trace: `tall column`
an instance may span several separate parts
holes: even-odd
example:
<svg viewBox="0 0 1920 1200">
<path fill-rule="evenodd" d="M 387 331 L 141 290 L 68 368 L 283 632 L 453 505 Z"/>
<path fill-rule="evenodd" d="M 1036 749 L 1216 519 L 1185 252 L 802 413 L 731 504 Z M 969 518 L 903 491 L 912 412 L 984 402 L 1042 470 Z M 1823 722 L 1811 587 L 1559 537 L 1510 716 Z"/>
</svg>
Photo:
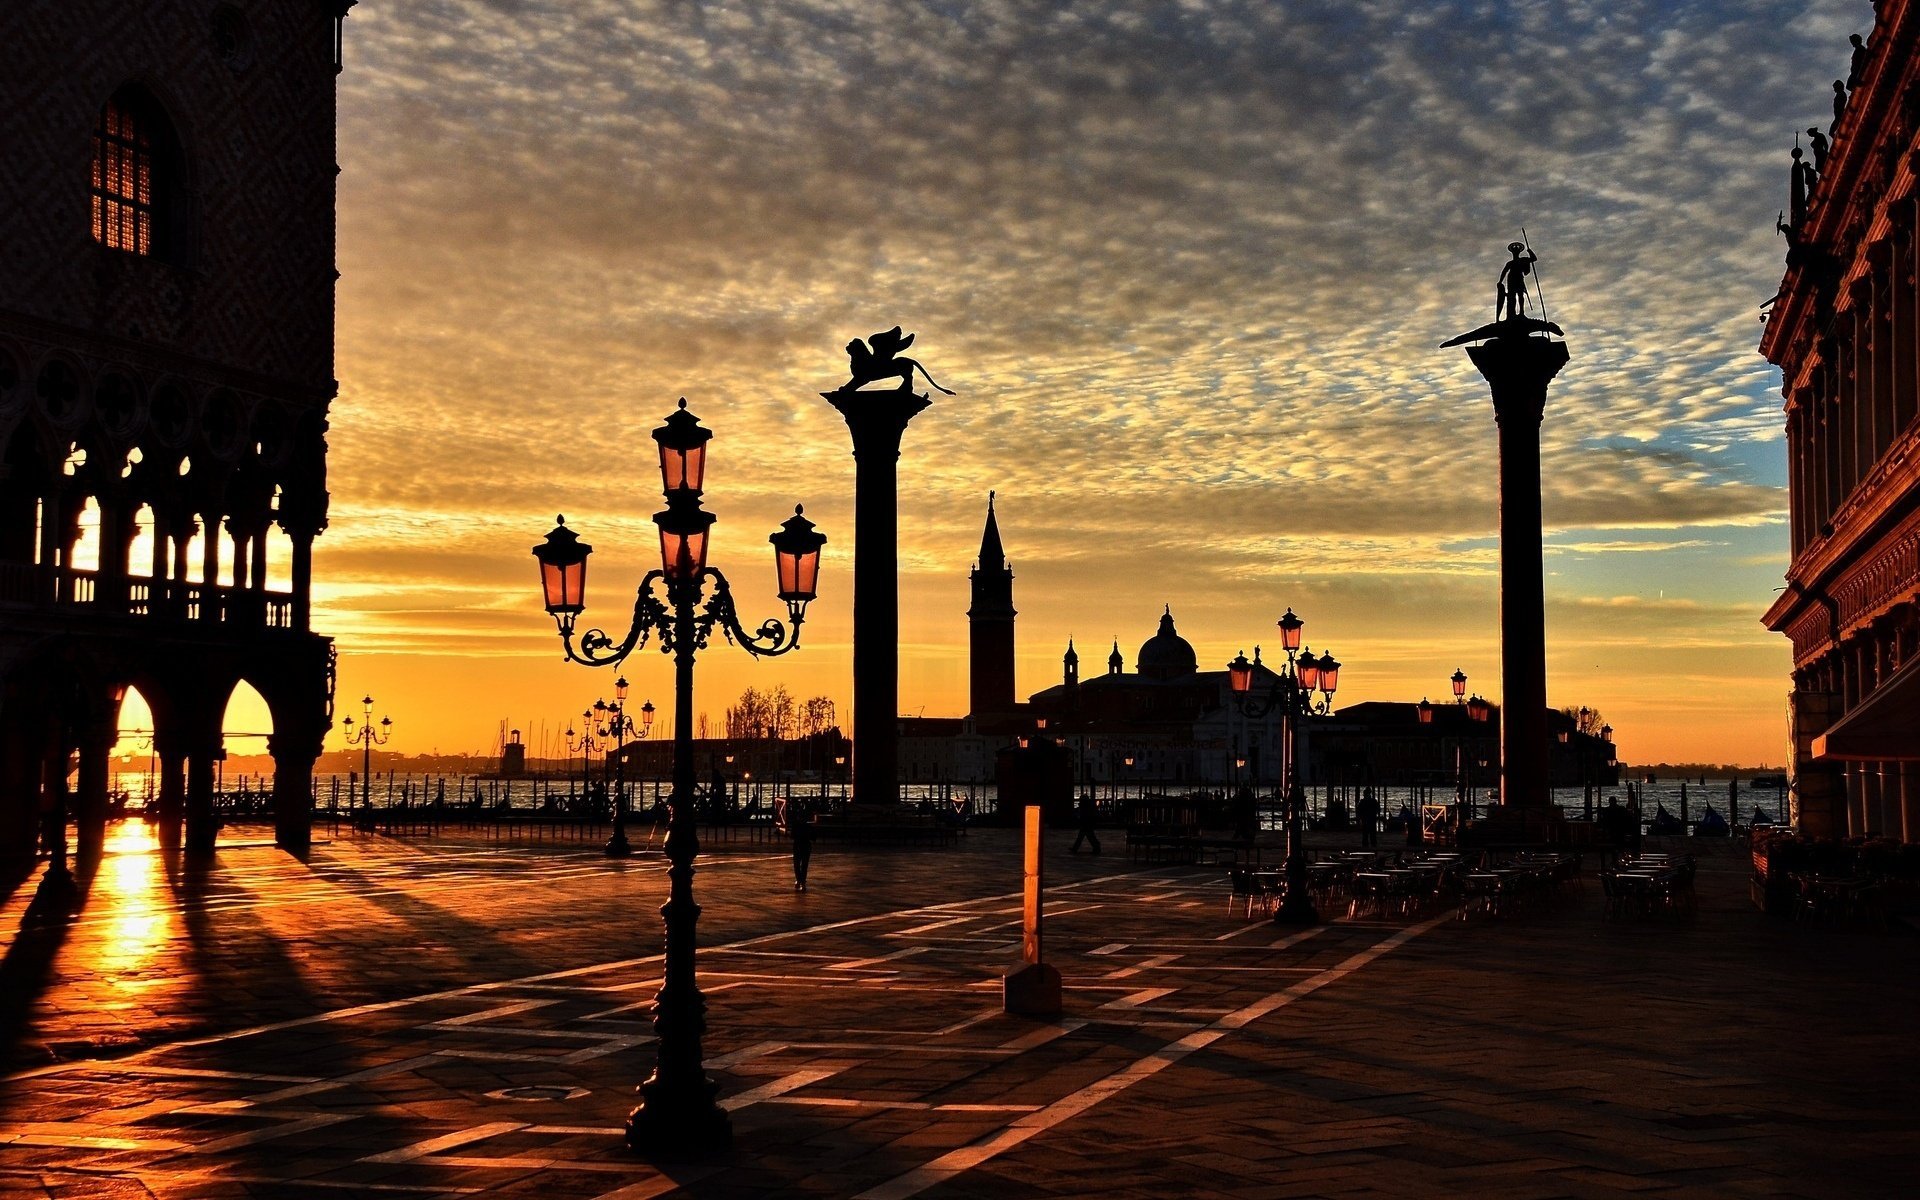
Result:
<svg viewBox="0 0 1920 1200">
<path fill-rule="evenodd" d="M 297 632 L 308 632 L 311 622 L 311 590 L 313 533 L 304 530 L 290 531 L 292 545 L 291 566 L 291 588 L 292 626 Z"/>
<path fill-rule="evenodd" d="M 1891 328 L 1891 387 L 1890 436 L 1897 439 L 1912 421 L 1915 408 L 1916 371 L 1916 298 L 1913 259 L 1915 238 L 1911 223 L 1913 211 L 1911 200 L 1904 208 L 1904 224 L 1898 231 L 1890 268 Z"/>
<path fill-rule="evenodd" d="M 211 733 L 203 732 L 194 738 L 187 757 L 187 782 L 185 824 L 185 847 L 188 853 L 202 856 L 212 854 L 216 846 L 218 827 L 214 804 L 216 758 L 221 744 L 217 723 Z"/>
<path fill-rule="evenodd" d="M 848 386 L 822 395 L 841 413 L 851 431 L 856 462 L 853 673 L 854 677 L 853 803 L 867 805 L 890 805 L 898 802 L 897 754 L 898 668 L 897 493 L 896 468 L 902 436 L 911 419 L 932 403 L 905 386 L 895 390 L 866 392 Z"/>
<path fill-rule="evenodd" d="M 159 807 L 158 835 L 162 845 L 176 847 L 181 844 L 186 792 L 184 775 L 187 753 L 177 738 L 155 731 L 155 755 L 160 773 L 157 795 Z"/>
<path fill-rule="evenodd" d="M 1499 434 L 1502 674 L 1501 749 L 1501 798 L 1503 805 L 1546 810 L 1551 802 L 1545 651 L 1541 488 L 1539 434 L 1548 385 L 1570 356 L 1564 342 L 1518 332 L 1504 332 L 1469 348 L 1467 353 L 1490 385 Z"/>
<path fill-rule="evenodd" d="M 1871 303 L 1873 379 L 1869 471 L 1884 455 L 1892 440 L 1894 401 L 1894 338 L 1892 268 L 1892 243 L 1888 240 L 1871 251 L 1872 273 L 1868 284 Z"/>
<path fill-rule="evenodd" d="M 96 859 L 103 848 L 109 798 L 110 774 L 110 752 L 115 739 L 112 727 L 91 723 L 82 727 L 78 739 L 78 779 L 74 810 L 78 857 L 84 860 Z"/>
<path fill-rule="evenodd" d="M 323 748 L 324 731 L 284 731 L 277 729 L 268 739 L 268 749 L 274 760 L 275 773 L 273 786 L 276 846 L 295 853 L 303 853 L 310 847 L 313 803 L 313 767 Z"/>
<path fill-rule="evenodd" d="M 216 624 L 221 618 L 221 607 L 218 596 L 218 584 L 220 557 L 220 524 L 217 514 L 207 513 L 203 519 L 203 557 L 200 616 L 201 620 Z"/>
</svg>

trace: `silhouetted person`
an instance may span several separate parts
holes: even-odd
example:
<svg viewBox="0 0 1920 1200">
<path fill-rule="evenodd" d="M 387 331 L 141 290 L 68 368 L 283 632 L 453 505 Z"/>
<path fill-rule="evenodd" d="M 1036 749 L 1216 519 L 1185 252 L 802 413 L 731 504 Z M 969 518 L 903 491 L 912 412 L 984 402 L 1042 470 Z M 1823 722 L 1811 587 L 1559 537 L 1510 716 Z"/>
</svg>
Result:
<svg viewBox="0 0 1920 1200">
<path fill-rule="evenodd" d="M 1377 827 L 1380 811 L 1380 806 L 1371 789 L 1365 788 L 1358 803 L 1357 809 L 1361 835 L 1361 847 L 1372 847 L 1378 845 Z"/>
<path fill-rule="evenodd" d="M 712 770 L 711 781 L 711 802 L 713 809 L 712 821 L 716 824 L 722 824 L 728 822 L 730 815 L 730 804 L 727 779 L 723 772 L 717 766 Z"/>
<path fill-rule="evenodd" d="M 1816 172 L 1824 172 L 1830 149 L 1829 139 L 1816 127 L 1810 127 L 1807 131 L 1813 154 L 1813 160 Z"/>
<path fill-rule="evenodd" d="M 811 822 L 811 815 L 803 805 L 790 800 L 786 810 L 788 832 L 792 842 L 792 857 L 796 891 L 805 891 L 814 833 Z"/>
<path fill-rule="evenodd" d="M 1520 242 L 1514 242 L 1507 245 L 1512 258 L 1503 268 L 1497 287 L 1496 320 L 1525 316 L 1527 283 L 1526 279 L 1537 259 L 1536 255 Z"/>
<path fill-rule="evenodd" d="M 1843 115 L 1847 102 L 1847 89 L 1844 81 L 1836 79 L 1833 83 L 1833 120 L 1829 127 L 1829 134 L 1835 131 Z"/>
<path fill-rule="evenodd" d="M 1097 855 L 1102 851 L 1096 830 L 1097 804 L 1091 792 L 1084 792 L 1079 798 L 1076 807 L 1078 832 L 1069 853 L 1079 853 L 1083 841 L 1091 841 L 1091 853 Z"/>
<path fill-rule="evenodd" d="M 1243 785 L 1235 795 L 1232 810 L 1234 838 L 1250 847 L 1256 839 L 1258 829 L 1257 800 L 1251 788 Z"/>
<path fill-rule="evenodd" d="M 1853 48 L 1850 61 L 1849 73 L 1845 82 L 1848 89 L 1857 89 L 1863 81 L 1867 62 L 1868 50 L 1861 35 L 1854 34 L 1849 36 L 1849 41 Z"/>
</svg>

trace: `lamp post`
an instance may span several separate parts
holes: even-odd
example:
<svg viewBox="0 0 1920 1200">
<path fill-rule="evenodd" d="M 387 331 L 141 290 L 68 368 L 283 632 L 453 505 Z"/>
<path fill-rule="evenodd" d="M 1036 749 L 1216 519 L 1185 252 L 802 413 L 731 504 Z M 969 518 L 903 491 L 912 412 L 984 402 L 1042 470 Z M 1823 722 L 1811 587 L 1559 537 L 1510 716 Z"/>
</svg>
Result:
<svg viewBox="0 0 1920 1200">
<path fill-rule="evenodd" d="M 371 781 L 370 766 L 371 749 L 377 745 L 384 745 L 390 740 L 393 723 L 389 717 L 383 715 L 376 728 L 371 715 L 372 697 L 368 695 L 363 698 L 363 720 L 357 729 L 350 714 L 342 719 L 343 735 L 348 745 L 360 744 L 363 748 L 363 764 L 361 794 L 364 819 L 371 821 L 370 785 Z"/>
<path fill-rule="evenodd" d="M 652 635 L 675 662 L 674 760 L 667 853 L 671 894 L 661 910 L 665 929 L 664 978 L 653 1009 L 658 1045 L 655 1071 L 640 1087 L 641 1101 L 628 1117 L 625 1140 L 634 1149 L 666 1156 L 685 1155 L 725 1147 L 731 1140 L 730 1120 L 716 1102 L 716 1085 L 705 1076 L 702 1055 L 705 1004 L 694 974 L 698 912 L 692 886 L 696 854 L 693 672 L 695 657 L 716 630 L 754 656 L 780 655 L 797 648 L 807 604 L 815 597 L 820 551 L 826 540 L 799 509 L 769 539 L 775 551 L 779 597 L 787 603 L 788 620 L 768 619 L 750 634 L 738 620 L 728 579 L 706 563 L 709 531 L 716 518 L 700 507 L 707 443 L 713 435 L 681 404 L 652 435 L 658 444 L 666 508 L 653 517 L 659 531 L 662 566 L 647 573 L 637 590 L 630 629 L 618 643 L 597 627 L 574 639 L 575 620 L 584 609 L 584 571 L 591 549 L 560 521 L 533 553 L 540 564 L 545 607 L 555 619 L 567 659 L 588 666 L 617 666 Z"/>
<path fill-rule="evenodd" d="M 565 731 L 569 752 L 577 751 L 582 754 L 581 803 L 585 805 L 590 787 L 590 753 L 599 745 L 595 733 L 596 724 L 593 710 L 589 707 L 582 712 L 583 729 L 576 742 L 574 730 L 570 727 Z"/>
<path fill-rule="evenodd" d="M 1277 710 L 1281 717 L 1281 785 L 1285 789 L 1287 830 L 1284 897 L 1274 917 L 1276 924 L 1309 925 L 1319 921 L 1308 888 L 1303 823 L 1304 801 L 1299 760 L 1298 735 L 1300 724 L 1311 715 L 1329 713 L 1341 666 L 1329 653 L 1319 658 L 1301 647 L 1300 638 L 1304 623 L 1289 608 L 1279 622 L 1286 659 L 1264 699 L 1252 696 L 1253 664 L 1241 653 L 1229 666 L 1229 678 L 1243 714 L 1258 720 Z M 1316 689 L 1322 693 L 1319 702 L 1312 696 Z"/>
<path fill-rule="evenodd" d="M 628 857 L 633 852 L 626 831 L 628 809 L 624 787 L 624 741 L 630 732 L 643 740 L 650 730 L 655 709 L 649 700 L 642 708 L 642 722 L 636 725 L 627 711 L 628 681 L 622 676 L 616 679 L 616 701 L 609 706 L 596 701 L 596 709 L 604 708 L 604 719 L 598 730 L 602 737 L 610 736 L 616 740 L 612 766 L 612 788 L 613 826 L 611 835 L 603 850 L 608 857 Z"/>
</svg>

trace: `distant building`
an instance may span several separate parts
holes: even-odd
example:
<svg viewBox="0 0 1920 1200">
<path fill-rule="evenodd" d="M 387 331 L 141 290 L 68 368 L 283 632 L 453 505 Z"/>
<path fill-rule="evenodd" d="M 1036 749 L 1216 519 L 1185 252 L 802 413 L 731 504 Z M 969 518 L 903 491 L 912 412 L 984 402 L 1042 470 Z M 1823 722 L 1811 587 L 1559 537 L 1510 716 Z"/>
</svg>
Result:
<svg viewBox="0 0 1920 1200">
<path fill-rule="evenodd" d="M 108 759 L 126 689 L 137 686 L 153 709 L 162 825 L 200 849 L 213 844 L 212 794 L 228 696 L 247 679 L 272 709 L 278 841 L 293 848 L 307 844 L 312 767 L 331 719 L 332 643 L 309 630 L 312 545 L 327 521 L 326 414 L 333 398 L 335 115 L 340 24 L 353 0 L 144 0 L 65 0 L 9 8 L 0 55 L 0 146 L 5 146 L 6 196 L 0 212 L 0 700 L 0 855 L 32 853 L 36 804 L 65 805 L 70 761 L 79 760 L 73 807 L 83 851 L 100 840 L 107 803 Z"/>
<path fill-rule="evenodd" d="M 1789 485 L 1791 561 L 1784 589 L 1763 620 L 1792 642 L 1789 784 L 1796 821 L 1809 833 L 1842 836 L 1879 833 L 1920 841 L 1920 433 L 1915 372 L 1920 325 L 1920 224 L 1913 162 L 1920 149 L 1913 98 L 1920 86 L 1920 7 L 1906 0 L 1880 2 L 1864 69 L 1832 131 L 1831 150 L 1809 194 L 1796 179 L 1785 276 L 1768 317 L 1759 351 L 1783 370 Z"/>
</svg>

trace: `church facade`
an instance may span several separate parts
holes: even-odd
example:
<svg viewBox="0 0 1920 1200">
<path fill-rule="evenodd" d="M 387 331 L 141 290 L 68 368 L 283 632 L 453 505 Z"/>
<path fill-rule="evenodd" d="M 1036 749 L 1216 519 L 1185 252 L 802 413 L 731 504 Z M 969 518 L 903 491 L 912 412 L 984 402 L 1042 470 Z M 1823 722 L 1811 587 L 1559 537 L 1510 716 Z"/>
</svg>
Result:
<svg viewBox="0 0 1920 1200">
<path fill-rule="evenodd" d="M 310 629 L 311 550 L 328 516 L 325 437 L 333 380 L 335 86 L 347 0 L 257 0 L 251 3 L 69 1 L 8 7 L 0 19 L 0 144 L 7 146 L 8 202 L 0 207 L 0 239 L 9 260 L 0 280 L 0 856 L 31 855 L 39 827 L 73 813 L 83 853 L 99 845 L 108 799 L 108 759 L 127 689 L 136 686 L 152 708 L 163 832 L 202 852 L 214 844 L 212 797 L 227 698 L 244 678 L 272 709 L 278 842 L 293 849 L 307 845 L 312 766 L 331 721 L 332 643 Z"/>
</svg>

